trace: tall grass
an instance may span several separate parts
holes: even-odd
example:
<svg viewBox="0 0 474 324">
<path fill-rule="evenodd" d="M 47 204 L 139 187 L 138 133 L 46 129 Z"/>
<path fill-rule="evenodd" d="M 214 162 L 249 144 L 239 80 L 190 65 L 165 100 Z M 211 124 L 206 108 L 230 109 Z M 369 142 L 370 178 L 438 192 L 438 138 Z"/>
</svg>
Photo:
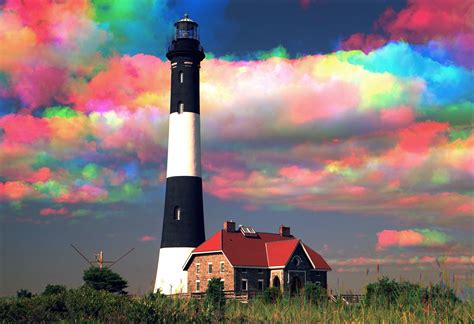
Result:
<svg viewBox="0 0 474 324">
<path fill-rule="evenodd" d="M 223 311 L 216 312 L 216 308 L 210 307 L 209 301 L 204 300 L 171 298 L 153 294 L 142 297 L 133 297 L 114 294 L 85 287 L 60 292 L 56 294 L 17 298 L 0 298 L 0 323 L 33 322 L 75 321 L 162 323 L 177 322 L 183 323 L 190 322 L 198 323 L 211 322 L 310 322 L 373 323 L 415 323 L 419 322 L 440 323 L 473 323 L 473 301 L 446 300 L 442 302 L 426 299 L 407 299 L 402 293 L 389 303 L 377 300 L 364 301 L 360 304 L 348 305 L 342 302 L 334 303 L 325 299 L 311 300 L 304 295 L 293 297 L 283 297 L 276 299 L 274 303 L 270 302 L 263 297 L 254 299 L 245 304 L 234 300 L 227 300 Z"/>
<path fill-rule="evenodd" d="M 390 304 L 369 304 L 365 303 L 348 305 L 342 302 L 335 303 L 327 302 L 317 304 L 309 303 L 302 295 L 290 298 L 286 297 L 279 300 L 274 304 L 269 304 L 260 299 L 251 300 L 247 305 L 234 301 L 228 303 L 225 315 L 228 320 L 255 321 L 288 322 L 363 322 L 410 323 L 420 322 L 473 323 L 473 305 L 472 301 L 454 303 L 448 302 L 444 305 L 435 305 L 418 303 L 414 304 L 404 304 L 400 303 Z"/>
</svg>

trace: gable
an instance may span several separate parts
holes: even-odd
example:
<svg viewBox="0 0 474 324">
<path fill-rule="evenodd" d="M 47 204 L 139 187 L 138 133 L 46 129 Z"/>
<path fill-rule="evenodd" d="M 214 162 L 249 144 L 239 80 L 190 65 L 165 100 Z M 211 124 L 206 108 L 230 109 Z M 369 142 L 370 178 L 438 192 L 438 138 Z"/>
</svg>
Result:
<svg viewBox="0 0 474 324">
<path fill-rule="evenodd" d="M 310 259 L 308 257 L 303 248 L 301 244 L 298 244 L 289 258 L 287 263 L 285 267 L 285 269 L 290 270 L 304 270 L 313 269 L 313 266 Z"/>
</svg>

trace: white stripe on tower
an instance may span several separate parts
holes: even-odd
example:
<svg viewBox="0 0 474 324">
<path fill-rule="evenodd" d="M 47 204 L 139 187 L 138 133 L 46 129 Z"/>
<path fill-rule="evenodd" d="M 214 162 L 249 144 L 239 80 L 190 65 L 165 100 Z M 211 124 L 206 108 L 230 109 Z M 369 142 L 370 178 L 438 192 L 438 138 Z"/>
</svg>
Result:
<svg viewBox="0 0 474 324">
<path fill-rule="evenodd" d="M 169 128 L 168 155 L 167 178 L 178 176 L 190 176 L 201 177 L 200 140 L 200 115 L 192 112 L 187 112 L 179 113 L 175 112 L 170 115 Z"/>
<path fill-rule="evenodd" d="M 155 281 L 154 292 L 158 292 L 158 288 L 162 294 L 187 293 L 188 280 L 187 271 L 183 271 L 182 267 L 189 256 L 194 249 L 194 247 L 172 247 L 168 248 L 161 248 L 159 256 L 157 275 Z"/>
</svg>

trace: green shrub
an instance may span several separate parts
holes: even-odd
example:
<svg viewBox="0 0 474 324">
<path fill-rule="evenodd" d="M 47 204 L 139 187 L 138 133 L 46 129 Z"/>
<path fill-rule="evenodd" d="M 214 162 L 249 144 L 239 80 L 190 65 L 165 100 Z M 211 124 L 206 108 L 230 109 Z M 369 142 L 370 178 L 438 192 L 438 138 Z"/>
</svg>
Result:
<svg viewBox="0 0 474 324">
<path fill-rule="evenodd" d="M 207 286 L 205 301 L 206 307 L 210 312 L 214 312 L 221 315 L 224 310 L 225 305 L 226 301 L 224 291 L 223 292 L 224 287 L 223 283 L 220 278 L 215 277 L 208 280 L 208 288 Z"/>
<path fill-rule="evenodd" d="M 17 298 L 30 298 L 34 295 L 31 292 L 25 289 L 22 289 L 17 291 Z"/>
<path fill-rule="evenodd" d="M 399 284 L 392 279 L 391 281 L 388 277 L 383 277 L 376 282 L 368 284 L 366 288 L 365 302 L 366 304 L 383 305 L 387 305 L 394 304 L 397 300 L 399 296 L 400 290 Z"/>
<path fill-rule="evenodd" d="M 124 290 L 127 286 L 127 282 L 118 274 L 107 268 L 91 267 L 84 271 L 83 279 L 86 285 L 96 290 L 104 290 L 109 292 L 123 294 L 127 294 Z"/>
<path fill-rule="evenodd" d="M 45 295 L 52 295 L 61 294 L 65 293 L 67 289 L 66 288 L 64 285 L 56 285 L 48 284 L 42 294 Z"/>
<path fill-rule="evenodd" d="M 325 301 L 327 298 L 326 290 L 321 287 L 319 283 L 315 283 L 309 282 L 305 284 L 303 292 L 305 300 L 311 303 L 318 304 Z"/>
<path fill-rule="evenodd" d="M 266 289 L 265 289 L 263 293 L 263 300 L 267 303 L 275 303 L 282 298 L 282 294 L 280 288 L 276 287 L 270 287 Z"/>
<path fill-rule="evenodd" d="M 422 297 L 423 303 L 432 305 L 438 307 L 442 305 L 453 305 L 459 303 L 460 299 L 457 297 L 452 289 L 444 285 L 436 284 L 436 285 L 423 289 L 422 293 Z"/>
</svg>

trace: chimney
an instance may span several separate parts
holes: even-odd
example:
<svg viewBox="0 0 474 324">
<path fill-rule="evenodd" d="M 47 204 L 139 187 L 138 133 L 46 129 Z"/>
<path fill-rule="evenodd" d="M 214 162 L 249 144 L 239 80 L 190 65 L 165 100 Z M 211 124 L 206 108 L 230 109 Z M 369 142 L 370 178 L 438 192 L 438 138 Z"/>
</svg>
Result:
<svg viewBox="0 0 474 324">
<path fill-rule="evenodd" d="M 279 235 L 285 237 L 291 236 L 290 231 L 290 227 L 287 227 L 283 225 L 280 225 L 279 230 Z"/>
<path fill-rule="evenodd" d="M 236 230 L 236 223 L 233 221 L 225 221 L 223 227 L 223 229 L 227 232 L 235 232 Z"/>
</svg>

